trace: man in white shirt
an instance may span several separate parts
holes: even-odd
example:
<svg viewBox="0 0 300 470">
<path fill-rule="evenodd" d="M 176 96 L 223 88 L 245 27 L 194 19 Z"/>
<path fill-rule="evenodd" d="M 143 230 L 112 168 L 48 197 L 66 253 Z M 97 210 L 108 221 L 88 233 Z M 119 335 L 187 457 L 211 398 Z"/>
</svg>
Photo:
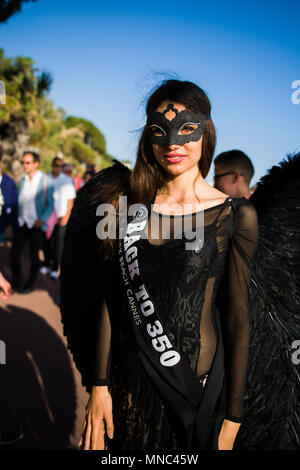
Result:
<svg viewBox="0 0 300 470">
<path fill-rule="evenodd" d="M 33 290 L 39 267 L 39 258 L 38 253 L 41 243 L 42 237 L 42 233 L 46 231 L 48 227 L 47 222 L 51 214 L 54 210 L 53 185 L 51 181 L 47 178 L 45 174 L 38 170 L 39 162 L 39 155 L 35 152 L 31 151 L 27 151 L 23 153 L 22 164 L 24 168 L 25 176 L 21 179 L 20 184 L 18 200 L 19 211 L 18 220 L 18 227 L 14 235 L 11 254 L 12 270 L 12 286 L 14 290 L 24 293 L 28 293 Z M 22 250 L 27 239 L 29 240 L 29 244 L 31 260 L 29 277 L 23 289 L 21 287 L 21 272 L 20 259 Z"/>
<path fill-rule="evenodd" d="M 67 222 L 70 216 L 76 194 L 75 186 L 74 186 L 72 178 L 62 172 L 63 166 L 63 160 L 59 157 L 55 157 L 52 162 L 52 172 L 48 175 L 54 186 L 54 194 L 55 208 L 58 218 L 58 222 L 49 241 L 44 238 L 44 251 L 45 259 L 43 267 L 40 270 L 41 273 L 46 274 L 50 273 L 50 277 L 54 279 L 58 279 L 63 248 L 63 244 Z"/>
</svg>

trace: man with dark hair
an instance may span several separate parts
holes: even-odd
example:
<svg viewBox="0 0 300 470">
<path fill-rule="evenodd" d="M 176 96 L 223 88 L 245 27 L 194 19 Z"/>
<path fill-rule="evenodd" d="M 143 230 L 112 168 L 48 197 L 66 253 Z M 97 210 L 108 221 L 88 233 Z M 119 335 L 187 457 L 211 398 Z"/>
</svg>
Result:
<svg viewBox="0 0 300 470">
<path fill-rule="evenodd" d="M 17 225 L 17 212 L 18 196 L 16 184 L 12 178 L 2 171 L 2 150 L 0 147 L 0 213 L 0 242 L 4 241 L 4 233 L 8 225 L 12 225 L 14 229 Z"/>
<path fill-rule="evenodd" d="M 24 168 L 25 176 L 21 179 L 20 183 L 18 203 L 19 211 L 18 222 L 19 226 L 16 231 L 14 236 L 11 255 L 12 267 L 12 286 L 14 290 L 24 293 L 28 293 L 33 290 L 36 278 L 38 273 L 39 263 L 38 251 L 40 247 L 42 236 L 42 231 L 46 231 L 48 227 L 47 222 L 54 209 L 54 199 L 53 195 L 54 189 L 53 184 L 47 176 L 38 170 L 39 162 L 39 155 L 35 152 L 31 151 L 27 151 L 23 153 L 22 164 Z M 22 250 L 27 239 L 29 240 L 31 263 L 29 276 L 23 289 L 21 289 L 21 280 L 20 259 Z"/>
<path fill-rule="evenodd" d="M 215 169 L 214 180 L 214 187 L 223 192 L 233 197 L 242 197 L 249 198 L 251 194 L 250 186 L 250 182 L 254 172 L 254 168 L 250 159 L 245 153 L 239 150 L 229 150 L 231 151 L 224 152 L 218 155 L 214 160 Z"/>
</svg>

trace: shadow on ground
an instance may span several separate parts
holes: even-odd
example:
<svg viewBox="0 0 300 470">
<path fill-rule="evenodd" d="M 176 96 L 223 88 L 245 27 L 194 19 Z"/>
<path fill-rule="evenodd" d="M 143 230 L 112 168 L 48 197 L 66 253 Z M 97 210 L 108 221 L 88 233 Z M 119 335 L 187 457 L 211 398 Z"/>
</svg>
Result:
<svg viewBox="0 0 300 470">
<path fill-rule="evenodd" d="M 6 441 L 24 432 L 24 437 L 14 445 L 19 448 L 34 449 L 65 449 L 69 447 L 70 437 L 74 431 L 76 407 L 76 388 L 71 363 L 64 343 L 52 327 L 41 317 L 28 309 L 8 304 L 5 309 L 0 308 L 0 338 L 5 346 L 5 364 L 0 364 L 0 378 L 1 388 L 0 413 L 2 440 Z"/>
</svg>

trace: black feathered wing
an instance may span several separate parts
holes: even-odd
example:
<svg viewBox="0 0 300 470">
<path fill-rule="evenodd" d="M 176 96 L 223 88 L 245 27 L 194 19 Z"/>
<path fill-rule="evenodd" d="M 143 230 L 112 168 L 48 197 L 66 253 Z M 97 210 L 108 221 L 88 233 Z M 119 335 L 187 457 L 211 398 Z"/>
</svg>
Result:
<svg viewBox="0 0 300 470">
<path fill-rule="evenodd" d="M 105 291 L 111 268 L 111 261 L 105 261 L 100 248 L 101 241 L 96 234 L 96 227 L 101 219 L 96 214 L 96 210 L 99 204 L 108 202 L 97 197 L 102 185 L 112 183 L 116 184 L 121 188 L 127 187 L 131 170 L 116 161 L 114 165 L 99 172 L 85 185 L 78 191 L 66 230 L 60 276 L 61 290 L 61 316 L 65 334 L 76 365 L 82 376 L 82 383 L 90 392 L 93 381 L 93 377 L 96 354 L 98 323 L 101 303 L 106 293 Z"/>
<path fill-rule="evenodd" d="M 300 186 L 299 182 L 300 158 L 298 154 L 275 166 L 262 178 L 250 200 L 256 208 L 259 217 L 260 237 L 254 260 L 250 285 L 249 306 L 251 321 L 251 336 L 249 356 L 248 377 L 245 396 L 245 421 L 239 431 L 235 446 L 238 449 L 299 449 L 300 424 L 298 410 L 300 381 L 299 376 L 299 366 L 293 345 L 300 339 L 299 290 L 299 224 Z M 93 199 L 101 184 L 118 179 L 128 181 L 130 171 L 119 163 L 101 172 L 79 191 L 67 228 L 61 270 L 61 312 L 64 329 L 75 363 L 82 375 L 82 383 L 90 390 L 95 359 L 99 306 L 105 293 L 105 282 L 109 269 L 109 262 L 104 261 L 99 248 L 100 241 L 96 235 L 96 226 L 100 219 L 96 215 L 96 208 L 102 201 Z"/>
<path fill-rule="evenodd" d="M 241 427 L 235 445 L 236 449 L 298 449 L 300 445 L 300 422 L 299 418 L 300 384 L 299 356 L 294 349 L 300 339 L 300 303 L 299 288 L 300 282 L 299 271 L 300 249 L 300 154 L 289 156 L 277 166 L 272 167 L 260 181 L 250 200 L 257 210 L 260 228 L 258 247 L 253 262 L 249 295 L 249 309 L 251 325 L 251 334 L 249 354 L 248 376 L 245 397 L 245 421 Z"/>
</svg>

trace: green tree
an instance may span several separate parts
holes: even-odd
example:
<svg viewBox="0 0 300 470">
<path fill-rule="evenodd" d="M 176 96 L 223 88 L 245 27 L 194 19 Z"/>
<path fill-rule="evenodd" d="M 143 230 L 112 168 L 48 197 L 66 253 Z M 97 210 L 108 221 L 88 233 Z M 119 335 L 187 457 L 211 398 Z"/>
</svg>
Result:
<svg viewBox="0 0 300 470">
<path fill-rule="evenodd" d="M 62 152 L 66 160 L 75 164 L 76 168 L 83 168 L 88 164 L 94 164 L 102 168 L 110 165 L 113 158 L 106 154 L 106 144 L 104 136 L 98 128 L 88 120 L 72 116 L 67 116 L 63 108 L 56 108 L 48 97 L 52 82 L 51 75 L 47 72 L 39 70 L 32 59 L 27 57 L 21 57 L 11 58 L 5 57 L 4 51 L 0 48 L 0 79 L 4 82 L 6 89 L 6 103 L 0 105 L 0 136 L 4 157 L 7 162 L 7 167 L 19 168 L 18 173 L 14 169 L 14 175 L 17 179 L 22 172 L 19 160 L 25 150 L 30 148 L 39 151 L 41 158 L 41 167 L 47 171 L 50 167 L 52 159 L 58 152 Z"/>
<path fill-rule="evenodd" d="M 73 157 L 81 163 L 90 164 L 96 164 L 99 156 L 97 152 L 93 150 L 90 146 L 86 145 L 82 140 L 73 138 L 75 139 L 70 140 L 69 144 L 69 148 L 67 149 L 67 153 L 71 154 Z"/>
<path fill-rule="evenodd" d="M 84 142 L 88 145 L 93 149 L 104 155 L 106 154 L 106 144 L 105 139 L 103 135 L 95 125 L 89 121 L 83 118 L 79 118 L 74 116 L 68 116 L 65 120 L 65 124 L 67 128 L 78 127 L 82 129 L 84 133 Z"/>
<path fill-rule="evenodd" d="M 48 72 L 44 72 L 39 73 L 39 69 L 35 67 L 32 59 L 25 57 L 17 57 L 13 59 L 5 57 L 3 49 L 0 49 L 0 79 L 5 83 L 6 91 L 6 106 L 0 108 L 0 118 L 7 121 L 12 118 L 19 117 L 28 116 L 28 112 L 36 110 L 39 99 L 47 95 L 50 90 L 52 82 L 52 77 Z"/>
</svg>

